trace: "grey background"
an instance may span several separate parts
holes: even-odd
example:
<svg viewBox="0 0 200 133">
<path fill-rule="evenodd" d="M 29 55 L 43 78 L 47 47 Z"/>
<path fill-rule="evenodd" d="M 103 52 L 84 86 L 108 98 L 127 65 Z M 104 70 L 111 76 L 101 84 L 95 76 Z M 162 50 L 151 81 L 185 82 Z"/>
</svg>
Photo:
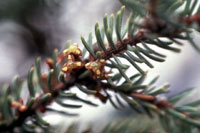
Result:
<svg viewBox="0 0 200 133">
<path fill-rule="evenodd" d="M 33 13 L 27 17 L 27 21 L 42 32 L 46 38 L 45 52 L 38 51 L 34 43 L 33 35 L 31 34 L 30 30 L 19 23 L 8 18 L 2 18 L 0 21 L 0 83 L 1 87 L 5 83 L 10 83 L 14 75 L 19 75 L 23 78 L 26 77 L 28 69 L 34 64 L 34 59 L 39 55 L 43 57 L 47 57 L 52 54 L 52 49 L 56 47 L 61 49 L 63 48 L 67 40 L 72 40 L 72 42 L 77 42 L 82 47 L 80 40 L 80 35 L 87 36 L 91 30 L 94 31 L 94 26 L 97 20 L 101 23 L 105 12 L 109 14 L 116 12 L 120 7 L 120 3 L 116 0 L 62 0 L 57 2 L 58 5 L 55 10 L 45 10 L 36 7 Z M 200 76 L 199 72 L 200 62 L 200 56 L 186 41 L 182 47 L 182 52 L 179 54 L 166 51 L 161 52 L 168 54 L 166 61 L 163 63 L 159 63 L 153 62 L 155 68 L 151 70 L 148 68 L 143 68 L 149 71 L 149 75 L 151 79 L 156 75 L 160 75 L 160 78 L 157 84 L 161 85 L 166 82 L 170 83 L 171 92 L 167 95 L 173 95 L 188 88 L 195 87 L 197 88 L 197 92 L 187 100 L 191 100 L 195 98 L 199 98 Z M 65 124 L 81 119 L 84 124 L 86 120 L 89 123 L 95 122 L 98 118 L 98 122 L 102 124 L 106 118 L 115 117 L 115 112 L 120 113 L 120 111 L 115 111 L 110 104 L 104 105 L 100 104 L 98 109 L 92 107 L 86 106 L 77 112 L 81 113 L 79 118 L 70 118 L 70 121 L 66 121 L 66 117 L 56 115 L 52 115 L 46 119 L 50 121 L 54 124 L 62 123 Z M 197 45 L 200 41 L 198 32 L 193 35 Z M 4 6 L 1 2 L 0 7 Z M 85 98 L 89 98 L 86 95 Z"/>
</svg>

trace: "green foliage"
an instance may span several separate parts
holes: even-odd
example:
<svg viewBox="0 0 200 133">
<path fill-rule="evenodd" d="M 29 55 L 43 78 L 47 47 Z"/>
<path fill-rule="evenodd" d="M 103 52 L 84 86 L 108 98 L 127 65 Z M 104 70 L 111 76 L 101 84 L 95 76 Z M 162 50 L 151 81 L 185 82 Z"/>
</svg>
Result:
<svg viewBox="0 0 200 133">
<path fill-rule="evenodd" d="M 145 116 L 154 116 L 159 117 L 160 122 L 166 132 L 197 132 L 200 126 L 198 105 L 200 105 L 200 100 L 183 105 L 176 106 L 175 104 L 187 96 L 193 89 L 189 89 L 166 100 L 160 99 L 159 95 L 168 92 L 169 84 L 164 84 L 161 88 L 154 87 L 154 83 L 158 80 L 158 77 L 153 78 L 149 83 L 145 83 L 145 80 L 148 75 L 146 71 L 140 65 L 144 64 L 151 68 L 155 67 L 151 61 L 164 62 L 166 56 L 159 52 L 153 49 L 152 45 L 156 46 L 162 49 L 178 53 L 181 49 L 174 47 L 181 44 L 179 40 L 188 40 L 198 52 L 200 48 L 193 42 L 191 35 L 191 28 L 200 32 L 200 14 L 199 14 L 200 7 L 196 4 L 197 0 L 193 2 L 189 0 L 182 1 L 170 0 L 122 0 L 120 1 L 130 9 L 130 15 L 123 25 L 124 6 L 117 12 L 116 17 L 112 13 L 108 19 L 108 14 L 104 15 L 102 29 L 97 21 L 94 28 L 96 41 L 94 44 L 92 32 L 89 34 L 87 42 L 82 35 L 81 40 L 84 46 L 84 50 L 80 50 L 76 45 L 68 45 L 66 49 L 60 53 L 55 49 L 52 56 L 46 62 L 50 70 L 46 74 L 42 73 L 40 68 L 41 62 L 39 57 L 35 60 L 35 65 L 29 70 L 27 80 L 27 89 L 29 93 L 27 103 L 23 103 L 23 95 L 21 95 L 22 81 L 15 77 L 13 85 L 3 87 L 1 92 L 0 103 L 0 131 L 13 131 L 17 127 L 19 131 L 28 132 L 35 132 L 38 128 L 43 131 L 47 131 L 49 127 L 49 123 L 43 120 L 41 113 L 45 113 L 47 111 L 51 111 L 62 114 L 74 116 L 75 115 L 48 107 L 48 105 L 54 102 L 63 107 L 73 109 L 82 108 L 82 105 L 72 104 L 67 103 L 68 99 L 85 103 L 94 107 L 99 106 L 92 101 L 88 101 L 78 96 L 78 93 L 71 93 L 70 90 L 72 87 L 76 87 L 85 94 L 94 96 L 104 103 L 108 101 L 117 109 L 123 109 L 126 104 L 132 108 L 134 112 L 147 115 Z M 136 130 L 136 127 L 133 129 L 123 121 L 118 123 L 112 123 L 105 128 L 102 132 L 120 132 L 125 130 L 129 131 Z M 106 71 L 105 67 L 111 70 L 118 70 L 118 73 L 113 73 L 113 75 Z M 131 75 L 127 75 L 127 69 L 133 69 Z M 124 64 L 121 59 L 127 60 L 129 64 Z M 143 132 L 148 130 L 140 128 L 138 131 Z M 185 7 L 181 10 L 178 10 L 181 6 Z M 193 8 L 198 8 L 197 13 Z M 69 130 L 69 132 L 73 129 L 73 125 Z"/>
</svg>

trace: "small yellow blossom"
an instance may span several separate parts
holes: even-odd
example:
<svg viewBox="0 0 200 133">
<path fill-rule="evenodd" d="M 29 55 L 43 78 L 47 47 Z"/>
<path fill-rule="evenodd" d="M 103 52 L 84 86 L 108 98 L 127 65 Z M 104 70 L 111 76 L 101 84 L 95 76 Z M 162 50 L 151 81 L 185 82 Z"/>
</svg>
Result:
<svg viewBox="0 0 200 133">
<path fill-rule="evenodd" d="M 68 55 L 72 55 L 81 56 L 82 55 L 82 51 L 79 49 L 77 44 L 76 43 L 72 45 L 68 48 L 63 51 L 63 54 Z"/>
<path fill-rule="evenodd" d="M 105 62 L 107 62 L 103 59 L 98 59 L 100 60 L 92 61 L 91 61 L 85 64 L 85 67 L 86 69 L 91 71 L 92 73 L 92 75 L 94 79 L 103 78 L 108 78 L 107 72 L 105 72 L 105 67 L 104 69 L 105 65 Z"/>
</svg>

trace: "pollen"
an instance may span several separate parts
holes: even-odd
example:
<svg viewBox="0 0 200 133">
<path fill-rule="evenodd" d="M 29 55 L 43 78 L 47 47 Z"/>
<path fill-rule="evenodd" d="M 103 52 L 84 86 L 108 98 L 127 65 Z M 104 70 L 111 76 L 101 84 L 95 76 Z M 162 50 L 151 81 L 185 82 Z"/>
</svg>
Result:
<svg viewBox="0 0 200 133">
<path fill-rule="evenodd" d="M 62 70 L 63 72 L 67 72 L 68 68 L 69 67 L 63 67 Z"/>
<path fill-rule="evenodd" d="M 85 68 L 89 70 L 93 73 L 93 77 L 94 79 L 101 78 L 106 78 L 109 76 L 106 76 L 105 67 L 104 69 L 105 65 L 105 61 L 106 63 L 105 59 L 99 59 L 95 61 L 91 61 L 85 64 Z"/>
<path fill-rule="evenodd" d="M 66 49 L 62 52 L 65 53 L 66 53 L 70 50 L 68 49 Z"/>
<path fill-rule="evenodd" d="M 104 41 L 104 45 L 108 45 L 108 42 L 106 41 Z"/>
<path fill-rule="evenodd" d="M 89 67 L 90 65 L 90 61 L 89 63 L 85 64 L 86 67 Z"/>
<path fill-rule="evenodd" d="M 77 62 L 76 64 L 77 66 L 81 66 L 81 62 Z"/>
<path fill-rule="evenodd" d="M 78 50 L 75 51 L 77 52 L 75 53 L 80 54 L 80 51 Z"/>
<path fill-rule="evenodd" d="M 28 109 L 26 105 L 23 105 L 19 107 L 19 111 L 22 112 L 24 112 Z"/>
<path fill-rule="evenodd" d="M 75 43 L 68 48 L 63 51 L 63 54 L 67 55 L 71 55 L 70 54 L 79 56 L 82 55 L 82 51 L 78 48 L 78 44 L 76 43 Z"/>
<path fill-rule="evenodd" d="M 100 62 L 103 63 L 106 61 L 104 59 L 100 59 Z"/>
<path fill-rule="evenodd" d="M 100 70 L 97 70 L 96 73 L 98 75 L 102 74 L 101 73 Z"/>
<path fill-rule="evenodd" d="M 72 59 L 72 56 L 70 55 L 68 55 L 67 59 L 70 60 Z"/>
</svg>

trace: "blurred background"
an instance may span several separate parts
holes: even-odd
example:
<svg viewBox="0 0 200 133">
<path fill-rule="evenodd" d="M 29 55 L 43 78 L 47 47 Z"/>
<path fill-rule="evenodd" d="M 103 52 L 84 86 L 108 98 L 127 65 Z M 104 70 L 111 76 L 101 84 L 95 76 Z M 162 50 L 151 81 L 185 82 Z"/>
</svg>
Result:
<svg viewBox="0 0 200 133">
<path fill-rule="evenodd" d="M 25 78 L 29 69 L 34 63 L 35 57 L 40 56 L 44 59 L 52 54 L 53 48 L 63 49 L 67 40 L 72 40 L 72 42 L 77 42 L 82 47 L 80 40 L 80 35 L 87 37 L 90 31 L 94 31 L 94 25 L 98 20 L 101 24 L 105 13 L 111 14 L 116 12 L 121 6 L 120 2 L 116 0 L 42 0 L 1 0 L 0 3 L 0 83 L 1 87 L 5 83 L 10 83 L 14 75 L 20 75 L 20 77 Z M 162 52 L 168 55 L 165 63 L 154 63 L 155 68 L 149 71 L 149 75 L 160 75 L 160 78 L 157 84 L 161 85 L 166 82 L 170 83 L 172 91 L 167 96 L 173 95 L 183 90 L 196 86 L 198 91 L 200 88 L 200 68 L 199 70 L 200 63 L 199 59 L 200 55 L 186 42 L 185 43 L 180 54 L 164 51 Z M 117 111 L 109 104 L 103 105 L 101 103 L 98 109 L 87 106 L 76 112 L 80 113 L 80 117 L 76 118 L 72 118 L 57 116 L 48 117 L 47 119 L 55 124 L 62 122 L 64 125 L 69 123 L 74 120 L 81 119 L 84 124 L 85 120 L 89 123 L 95 122 L 104 123 L 106 118 L 112 120 L 116 116 L 120 116 L 129 115 L 131 111 Z M 195 42 L 200 42 L 200 37 L 196 34 L 194 34 Z M 190 100 L 195 96 L 199 97 L 197 92 Z M 55 121 L 55 117 L 58 118 L 59 122 Z"/>
</svg>

